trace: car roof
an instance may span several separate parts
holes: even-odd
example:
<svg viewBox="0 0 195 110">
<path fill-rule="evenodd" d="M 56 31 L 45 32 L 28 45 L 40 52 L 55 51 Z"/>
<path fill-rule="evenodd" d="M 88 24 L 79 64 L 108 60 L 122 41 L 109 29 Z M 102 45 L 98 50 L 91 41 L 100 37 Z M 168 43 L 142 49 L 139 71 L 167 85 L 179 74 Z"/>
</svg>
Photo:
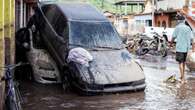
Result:
<svg viewBox="0 0 195 110">
<path fill-rule="evenodd" d="M 69 21 L 107 21 L 108 23 L 108 19 L 103 15 L 104 14 L 100 12 L 95 8 L 88 4 L 80 3 L 61 3 L 57 2 L 59 3 L 48 3 L 51 5 L 55 5 L 59 8 Z"/>
</svg>

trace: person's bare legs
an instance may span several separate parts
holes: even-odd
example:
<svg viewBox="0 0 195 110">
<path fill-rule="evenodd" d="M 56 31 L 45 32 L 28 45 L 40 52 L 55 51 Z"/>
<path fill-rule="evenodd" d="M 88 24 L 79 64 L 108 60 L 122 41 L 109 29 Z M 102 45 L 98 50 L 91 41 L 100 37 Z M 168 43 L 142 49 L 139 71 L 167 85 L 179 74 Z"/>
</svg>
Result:
<svg viewBox="0 0 195 110">
<path fill-rule="evenodd" d="M 182 82 L 184 74 L 183 71 L 183 63 L 179 63 L 180 75 L 181 77 L 180 78 Z"/>
<path fill-rule="evenodd" d="M 185 78 L 185 67 L 186 63 L 184 61 L 183 66 L 183 71 L 184 83 L 187 83 L 187 80 Z"/>
<path fill-rule="evenodd" d="M 185 82 L 185 78 L 184 74 L 185 70 L 185 63 L 179 63 L 180 75 L 181 75 L 180 79 L 181 77 L 181 82 L 184 83 Z"/>
<path fill-rule="evenodd" d="M 183 74 L 185 80 L 185 61 L 183 64 Z"/>
</svg>

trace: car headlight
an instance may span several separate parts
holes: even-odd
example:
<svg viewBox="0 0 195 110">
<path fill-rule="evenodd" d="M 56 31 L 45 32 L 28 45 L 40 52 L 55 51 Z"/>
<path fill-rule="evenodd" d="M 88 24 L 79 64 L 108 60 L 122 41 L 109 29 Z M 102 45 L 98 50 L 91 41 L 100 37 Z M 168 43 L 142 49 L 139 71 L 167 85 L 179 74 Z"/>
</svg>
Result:
<svg viewBox="0 0 195 110">
<path fill-rule="evenodd" d="M 86 65 L 76 64 L 81 76 L 80 76 L 84 81 L 92 83 L 95 81 L 95 76 L 96 78 L 99 73 L 100 73 L 97 69 L 97 67 L 96 69 L 94 63 L 96 62 L 91 62 L 89 65 L 89 67 L 85 66 Z"/>
</svg>

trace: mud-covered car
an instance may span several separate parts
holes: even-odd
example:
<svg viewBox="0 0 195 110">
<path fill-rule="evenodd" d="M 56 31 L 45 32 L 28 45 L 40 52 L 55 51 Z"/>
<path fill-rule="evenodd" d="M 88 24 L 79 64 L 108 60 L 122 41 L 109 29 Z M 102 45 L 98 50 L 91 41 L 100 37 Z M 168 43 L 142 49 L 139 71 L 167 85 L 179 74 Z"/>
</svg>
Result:
<svg viewBox="0 0 195 110">
<path fill-rule="evenodd" d="M 23 62 L 27 62 L 29 63 L 32 69 L 29 69 L 28 72 L 31 70 L 32 70 L 32 76 L 35 81 L 39 83 L 46 84 L 57 83 L 61 83 L 61 78 L 59 70 L 55 62 L 48 52 L 44 49 L 44 47 L 41 43 L 38 35 L 33 37 L 32 36 L 32 29 L 22 28 L 18 31 L 17 30 L 16 39 L 16 54 L 17 58 L 16 59 Z M 26 58 L 26 61 L 25 60 Z"/>
<path fill-rule="evenodd" d="M 145 87 L 145 78 L 144 73 L 142 67 L 138 63 L 134 61 L 130 54 L 123 46 L 123 44 L 116 30 L 103 14 L 99 12 L 94 8 L 89 5 L 85 4 L 55 3 L 43 3 L 45 4 L 40 4 L 36 10 L 34 17 L 34 23 L 47 49 L 51 55 L 55 60 L 60 69 L 64 75 L 68 80 L 70 82 L 71 86 L 84 93 L 97 93 L 118 92 L 134 90 L 143 90 Z M 85 50 L 93 57 L 93 60 L 89 61 L 87 66 L 81 63 L 72 61 L 66 61 L 69 55 L 71 50 L 76 48 L 81 48 Z"/>
<path fill-rule="evenodd" d="M 55 62 L 49 53 L 40 45 L 37 38 L 40 36 L 32 37 L 32 30 L 30 29 L 28 29 L 30 40 L 30 50 L 26 53 L 29 62 L 32 67 L 33 74 L 34 80 L 40 83 L 46 84 L 57 83 L 61 83 L 61 78 L 59 70 Z"/>
</svg>

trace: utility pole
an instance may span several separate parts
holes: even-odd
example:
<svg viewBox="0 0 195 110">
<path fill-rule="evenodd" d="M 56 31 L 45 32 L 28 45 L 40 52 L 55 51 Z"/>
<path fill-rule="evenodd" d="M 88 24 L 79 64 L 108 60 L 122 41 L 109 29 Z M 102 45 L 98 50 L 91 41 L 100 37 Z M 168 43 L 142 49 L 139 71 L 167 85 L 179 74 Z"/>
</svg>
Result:
<svg viewBox="0 0 195 110">
<path fill-rule="evenodd" d="M 152 27 L 154 27 L 155 22 L 154 24 L 155 20 L 154 22 L 154 16 L 155 8 L 154 9 L 155 5 L 154 1 L 156 0 L 152 0 Z"/>
<path fill-rule="evenodd" d="M 23 0 L 20 0 L 20 28 L 24 27 L 23 26 L 23 17 L 24 19 L 23 14 Z"/>
<path fill-rule="evenodd" d="M 125 15 L 127 15 L 127 3 L 125 3 Z"/>
</svg>

